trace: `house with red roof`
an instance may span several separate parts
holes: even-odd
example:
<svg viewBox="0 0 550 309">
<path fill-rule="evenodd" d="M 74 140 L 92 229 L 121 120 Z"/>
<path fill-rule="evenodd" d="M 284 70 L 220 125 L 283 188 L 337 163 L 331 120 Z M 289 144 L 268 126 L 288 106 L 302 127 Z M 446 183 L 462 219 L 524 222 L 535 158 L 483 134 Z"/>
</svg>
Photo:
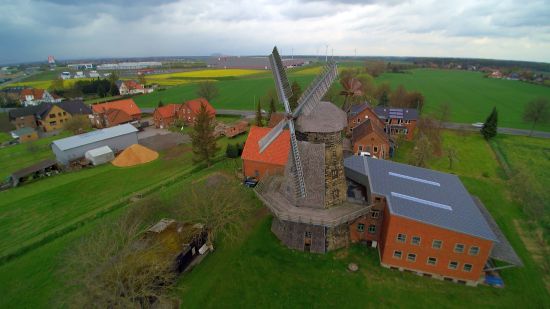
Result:
<svg viewBox="0 0 550 309">
<path fill-rule="evenodd" d="M 156 128 L 167 128 L 173 125 L 177 119 L 178 114 L 178 110 L 182 107 L 182 104 L 169 104 L 156 108 L 153 113 L 153 118 Z"/>
<path fill-rule="evenodd" d="M 34 106 L 38 105 L 42 103 L 57 103 L 61 102 L 62 98 L 51 94 L 46 90 L 42 89 L 32 88 L 28 88 L 22 90 L 19 95 L 20 102 L 24 106 Z"/>
<path fill-rule="evenodd" d="M 121 123 L 123 123 L 135 121 L 139 121 L 141 118 L 141 111 L 134 101 L 131 99 L 124 99 L 120 100 L 97 104 L 92 105 L 92 109 L 94 117 L 93 123 L 95 127 L 99 128 L 103 128 L 112 126 L 118 124 L 111 124 L 121 121 L 125 121 Z M 118 112 L 116 113 L 109 110 L 116 110 L 124 112 L 122 113 Z M 126 115 L 130 117 L 131 121 L 126 121 L 129 118 Z"/>
<path fill-rule="evenodd" d="M 178 112 L 178 119 L 182 120 L 185 124 L 193 126 L 195 120 L 201 109 L 201 106 L 205 106 L 206 109 L 213 119 L 217 113 L 210 103 L 204 98 L 198 98 L 186 102 L 182 105 Z"/>
<path fill-rule="evenodd" d="M 119 90 L 120 95 L 142 94 L 152 92 L 152 89 L 145 88 L 144 85 L 140 84 L 137 82 L 133 80 L 120 80 L 116 82 L 116 84 Z"/>
<path fill-rule="evenodd" d="M 253 177 L 259 180 L 260 179 L 267 174 L 274 174 L 283 173 L 287 163 L 290 147 L 290 134 L 288 130 L 285 130 L 260 154 L 258 142 L 262 138 L 272 129 L 264 127 L 251 126 L 241 157 L 243 164 L 243 173 L 245 177 Z"/>
</svg>

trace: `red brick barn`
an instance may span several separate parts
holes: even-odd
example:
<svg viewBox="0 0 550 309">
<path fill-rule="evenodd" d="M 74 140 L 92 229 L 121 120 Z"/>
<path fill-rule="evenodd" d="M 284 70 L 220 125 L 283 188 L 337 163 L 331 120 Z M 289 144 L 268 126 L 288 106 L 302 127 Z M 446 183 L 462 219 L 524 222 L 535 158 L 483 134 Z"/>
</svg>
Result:
<svg viewBox="0 0 550 309">
<path fill-rule="evenodd" d="M 355 183 L 362 185 L 367 193 L 367 203 L 373 206 L 370 213 L 355 220 L 350 226 L 350 240 L 354 242 L 365 241 L 378 248 L 382 266 L 412 272 L 425 276 L 476 286 L 484 277 L 487 266 L 491 259 L 496 259 L 520 266 L 521 262 L 482 204 L 469 194 L 457 176 L 389 161 L 364 157 L 352 156 L 345 159 L 346 176 Z"/>
<path fill-rule="evenodd" d="M 369 105 L 368 103 L 365 103 L 357 105 L 353 105 L 348 116 L 348 122 L 347 131 L 349 135 L 353 129 L 358 126 L 364 122 L 368 120 L 375 122 L 379 127 L 384 128 L 385 124 L 383 122 Z"/>
<path fill-rule="evenodd" d="M 288 130 L 284 130 L 261 154 L 259 151 L 258 141 L 263 137 L 272 129 L 269 128 L 251 126 L 241 157 L 243 161 L 243 173 L 245 177 L 253 177 L 260 180 L 266 173 L 273 174 L 278 173 L 282 173 L 287 163 L 290 146 L 290 135 Z"/>
<path fill-rule="evenodd" d="M 177 115 L 179 108 L 183 106 L 180 104 L 167 104 L 167 105 L 156 108 L 153 113 L 153 118 L 156 128 L 168 128 L 173 125 L 177 119 Z"/>
<path fill-rule="evenodd" d="M 94 126 L 98 128 L 110 127 L 109 123 L 109 119 L 107 119 L 107 111 L 112 110 L 119 110 L 123 112 L 128 115 L 131 119 L 131 121 L 139 121 L 141 118 L 141 111 L 134 101 L 131 99 L 124 99 L 120 100 L 97 104 L 92 105 L 92 109 L 94 116 Z"/>
<path fill-rule="evenodd" d="M 384 122 L 385 126 L 384 130 L 392 136 L 394 137 L 400 134 L 404 134 L 407 141 L 408 140 L 412 140 L 414 136 L 414 132 L 418 118 L 418 113 L 416 109 L 410 108 L 394 108 L 388 107 L 378 106 L 373 109 L 380 119 Z"/>
<path fill-rule="evenodd" d="M 216 112 L 215 110 L 207 100 L 203 98 L 196 98 L 198 99 L 191 100 L 184 103 L 178 111 L 178 119 L 182 120 L 186 125 L 193 125 L 199 112 L 200 112 L 201 106 L 205 106 L 208 112 L 212 118 L 215 118 Z"/>
<path fill-rule="evenodd" d="M 352 138 L 353 152 L 358 155 L 362 152 L 367 152 L 372 156 L 383 159 L 389 158 L 390 152 L 390 141 L 388 135 L 384 132 L 383 128 L 378 125 L 376 121 L 368 119 L 352 129 Z"/>
</svg>

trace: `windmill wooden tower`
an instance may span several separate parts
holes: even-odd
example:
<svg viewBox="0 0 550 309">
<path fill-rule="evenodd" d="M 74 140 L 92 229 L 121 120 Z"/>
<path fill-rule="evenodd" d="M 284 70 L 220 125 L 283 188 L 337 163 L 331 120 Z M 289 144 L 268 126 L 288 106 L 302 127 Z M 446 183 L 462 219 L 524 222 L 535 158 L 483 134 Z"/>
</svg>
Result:
<svg viewBox="0 0 550 309">
<path fill-rule="evenodd" d="M 285 118 L 259 141 L 260 152 L 266 149 L 286 127 L 290 130 L 291 149 L 284 175 L 270 177 L 261 183 L 256 191 L 258 195 L 274 214 L 272 230 L 288 247 L 308 251 L 323 252 L 344 246 L 348 240 L 348 228 L 347 223 L 368 211 L 365 204 L 347 202 L 347 185 L 344 173 L 342 141 L 343 131 L 347 123 L 346 114 L 332 103 L 320 101 L 337 76 L 337 65 L 330 61 L 298 100 L 298 107 L 292 112 L 287 99 L 293 95 L 276 46 L 269 58 L 279 99 L 285 108 Z"/>
</svg>

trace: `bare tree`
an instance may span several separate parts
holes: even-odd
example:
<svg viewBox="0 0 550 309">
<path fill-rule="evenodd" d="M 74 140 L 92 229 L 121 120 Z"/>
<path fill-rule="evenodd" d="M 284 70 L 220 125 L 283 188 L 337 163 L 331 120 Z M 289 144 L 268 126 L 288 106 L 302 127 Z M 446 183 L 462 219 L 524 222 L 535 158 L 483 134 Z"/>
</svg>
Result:
<svg viewBox="0 0 550 309">
<path fill-rule="evenodd" d="M 76 134 L 89 131 L 91 130 L 91 123 L 89 119 L 85 116 L 83 115 L 76 115 L 72 117 L 64 124 L 64 129 L 73 133 Z"/>
<path fill-rule="evenodd" d="M 214 82 L 210 81 L 203 81 L 205 82 L 201 82 L 198 84 L 197 95 L 204 98 L 208 101 L 210 101 L 219 95 L 219 91 L 217 87 Z"/>
<path fill-rule="evenodd" d="M 550 121 L 550 102 L 545 98 L 541 97 L 533 100 L 528 103 L 525 107 L 523 117 L 524 121 L 533 123 L 532 124 L 530 135 L 531 136 L 536 125 L 536 124 L 541 122 L 544 123 Z"/>
<path fill-rule="evenodd" d="M 418 122 L 418 136 L 423 135 L 428 139 L 432 147 L 431 147 L 434 154 L 438 155 L 438 156 L 442 154 L 442 143 L 441 128 L 439 122 L 429 117 L 421 117 Z"/>
<path fill-rule="evenodd" d="M 224 242 L 232 243 L 237 239 L 242 232 L 244 222 L 243 218 L 254 209 L 254 204 L 247 200 L 249 192 L 245 191 L 242 186 L 238 186 L 231 182 L 231 178 L 223 174 L 216 174 L 205 180 L 199 181 L 191 186 L 183 193 L 179 199 L 182 206 L 178 208 L 178 216 L 193 222 L 200 222 L 206 225 L 209 233 L 209 241 L 214 242 L 218 236 L 223 235 Z"/>
<path fill-rule="evenodd" d="M 437 115 L 439 123 L 439 128 L 442 129 L 445 122 L 449 122 L 451 118 L 452 112 L 451 106 L 448 102 L 444 102 L 446 103 L 441 104 L 439 108 L 438 115 Z"/>
<path fill-rule="evenodd" d="M 382 61 L 368 61 L 366 62 L 365 63 L 365 71 L 374 77 L 377 77 L 383 73 L 386 69 L 386 64 Z"/>
<path fill-rule="evenodd" d="M 447 147 L 445 151 L 447 158 L 449 162 L 449 169 L 451 170 L 453 169 L 453 165 L 457 160 L 458 162 L 458 155 L 456 149 L 455 149 L 451 147 Z"/>
<path fill-rule="evenodd" d="M 391 93 L 390 98 L 390 102 L 392 107 L 407 107 L 408 105 L 407 98 L 407 94 L 408 94 L 404 86 L 400 84 L 396 89 L 396 90 Z"/>
<path fill-rule="evenodd" d="M 64 307 L 77 308 L 130 308 L 134 307 L 149 308 L 156 302 L 169 302 L 168 295 L 176 276 L 173 257 L 166 252 L 166 248 L 141 237 L 143 231 L 148 225 L 147 219 L 151 217 L 148 211 L 149 207 L 142 206 L 125 214 L 118 220 L 100 225 L 94 232 L 73 246 L 64 259 L 63 277 L 67 279 L 68 288 L 63 290 L 65 295 L 61 297 Z"/>
<path fill-rule="evenodd" d="M 419 134 L 412 152 L 411 154 L 410 163 L 413 165 L 421 167 L 426 167 L 429 160 L 432 156 L 433 151 L 432 148 L 433 148 L 431 143 L 427 136 L 423 134 Z"/>
</svg>

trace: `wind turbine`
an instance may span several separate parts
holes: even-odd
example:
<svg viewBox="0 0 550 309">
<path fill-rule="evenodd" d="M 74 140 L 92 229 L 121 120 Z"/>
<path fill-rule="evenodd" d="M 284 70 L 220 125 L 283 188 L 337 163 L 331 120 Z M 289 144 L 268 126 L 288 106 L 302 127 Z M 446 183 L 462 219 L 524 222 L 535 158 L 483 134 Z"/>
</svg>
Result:
<svg viewBox="0 0 550 309">
<path fill-rule="evenodd" d="M 275 46 L 272 53 L 269 57 L 271 67 L 279 100 L 284 105 L 285 111 L 285 117 L 269 132 L 259 141 L 260 153 L 264 151 L 283 131 L 284 128 L 289 127 L 293 168 L 291 169 L 298 198 L 304 198 L 306 195 L 306 190 L 302 165 L 298 148 L 294 123 L 295 119 L 302 115 L 308 116 L 316 107 L 330 87 L 332 83 L 337 77 L 337 67 L 335 63 L 331 61 L 327 63 L 320 73 L 301 96 L 298 101 L 298 105 L 296 109 L 292 111 L 288 100 L 293 94 L 283 65 L 280 56 Z"/>
</svg>

